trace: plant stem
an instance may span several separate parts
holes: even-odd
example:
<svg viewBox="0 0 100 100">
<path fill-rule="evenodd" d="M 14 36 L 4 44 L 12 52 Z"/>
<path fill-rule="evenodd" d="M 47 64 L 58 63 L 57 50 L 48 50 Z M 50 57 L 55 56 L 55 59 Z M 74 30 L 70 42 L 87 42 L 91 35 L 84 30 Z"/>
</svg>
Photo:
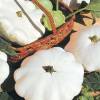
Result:
<svg viewBox="0 0 100 100">
<path fill-rule="evenodd" d="M 9 60 L 9 61 L 14 62 L 16 62 L 30 55 L 39 50 L 48 49 L 56 45 L 62 41 L 67 35 L 68 37 L 68 35 L 72 30 L 74 23 L 74 15 L 72 18 L 57 30 L 58 34 L 51 34 L 46 37 L 43 38 L 29 44 L 23 47 L 17 48 L 16 47 L 16 51 L 20 51 L 19 52 L 18 54 L 14 56 L 8 56 L 10 57 Z"/>
<path fill-rule="evenodd" d="M 75 11 L 75 12 L 72 13 L 67 16 L 66 15 L 66 19 L 67 19 L 73 16 L 74 15 L 75 15 L 80 12 L 87 9 L 87 5 L 86 7 L 80 9 Z"/>
<path fill-rule="evenodd" d="M 32 0 L 32 2 L 40 8 L 47 16 L 50 22 L 52 28 L 53 34 L 57 34 L 56 26 L 54 22 L 53 17 L 50 11 L 47 10 L 42 4 L 37 1 L 39 0 Z"/>
<path fill-rule="evenodd" d="M 59 10 L 59 0 L 56 0 L 56 11 Z"/>
</svg>

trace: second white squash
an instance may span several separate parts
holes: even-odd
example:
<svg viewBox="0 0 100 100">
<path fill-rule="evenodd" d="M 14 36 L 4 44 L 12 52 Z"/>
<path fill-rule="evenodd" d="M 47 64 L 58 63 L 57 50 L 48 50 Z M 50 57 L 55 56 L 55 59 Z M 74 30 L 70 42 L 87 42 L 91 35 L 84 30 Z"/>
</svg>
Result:
<svg viewBox="0 0 100 100">
<path fill-rule="evenodd" d="M 80 32 L 78 37 L 77 37 L 75 46 L 73 48 L 73 52 L 75 56 L 80 63 L 84 65 L 85 70 L 90 71 L 88 72 L 96 71 L 100 71 L 100 25 L 96 25 L 89 27 L 81 31 Z"/>
<path fill-rule="evenodd" d="M 16 91 L 19 95 L 20 96 L 25 98 L 25 100 L 72 100 L 74 97 L 75 96 L 79 94 L 81 89 L 83 80 L 84 72 L 83 68 L 81 64 L 77 63 L 74 57 L 71 53 L 65 51 L 61 48 L 60 47 L 57 47 L 46 50 L 42 50 L 37 52 L 33 55 L 25 59 L 21 65 L 21 67 L 15 71 L 14 76 L 15 82 L 16 80 L 15 89 Z"/>
</svg>

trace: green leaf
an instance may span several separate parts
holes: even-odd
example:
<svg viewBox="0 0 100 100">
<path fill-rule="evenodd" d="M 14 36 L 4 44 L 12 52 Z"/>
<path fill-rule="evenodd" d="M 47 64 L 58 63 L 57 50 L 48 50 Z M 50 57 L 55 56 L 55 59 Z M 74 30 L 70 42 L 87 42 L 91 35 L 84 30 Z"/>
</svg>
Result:
<svg viewBox="0 0 100 100">
<path fill-rule="evenodd" d="M 0 39 L 0 50 L 3 52 L 7 53 L 7 54 L 12 56 L 17 54 L 12 48 L 10 43 L 9 43 L 1 38 Z"/>
<path fill-rule="evenodd" d="M 100 96 L 96 96 L 95 99 L 96 100 L 100 100 Z"/>
<path fill-rule="evenodd" d="M 89 10 L 96 16 L 94 17 L 100 18 L 100 0 L 99 1 L 99 2 L 94 3 L 96 2 L 93 3 L 89 3 L 91 4 L 87 6 L 87 10 Z"/>
<path fill-rule="evenodd" d="M 65 17 L 62 12 L 58 10 L 59 11 L 52 11 L 51 13 L 53 17 L 54 21 L 54 22 L 56 26 L 57 27 L 61 26 L 64 22 L 65 24 Z M 47 16 L 45 16 L 44 18 L 43 16 L 43 21 L 44 25 L 47 29 L 51 31 L 52 30 L 51 27 L 50 23 Z"/>
<path fill-rule="evenodd" d="M 90 96 L 80 96 L 78 100 L 94 100 L 94 98 Z"/>
<path fill-rule="evenodd" d="M 15 100 L 13 98 L 9 96 L 7 92 L 1 92 L 0 95 L 0 100 Z"/>
<path fill-rule="evenodd" d="M 88 86 L 90 90 L 95 91 L 96 91 L 100 90 L 100 72 L 93 72 L 92 74 L 91 72 L 88 76 L 87 74 L 84 80 L 84 85 L 87 85 Z"/>
<path fill-rule="evenodd" d="M 91 3 L 88 7 L 87 5 L 87 9 L 90 10 L 100 12 L 100 3 Z"/>
<path fill-rule="evenodd" d="M 83 87 L 80 94 L 79 93 L 79 97 L 78 95 L 74 100 L 100 100 L 100 96 L 99 95 L 95 97 L 94 97 L 91 95 L 89 94 L 94 91 L 95 92 L 96 91 L 100 91 L 100 72 L 91 72 L 93 73 L 86 74 L 84 79 L 83 86 Z"/>
<path fill-rule="evenodd" d="M 100 3 L 100 0 L 91 0 L 91 3 Z"/>
<path fill-rule="evenodd" d="M 94 97 L 92 96 L 90 96 L 89 91 L 90 93 L 89 88 L 89 87 L 85 85 L 82 89 L 81 94 L 77 99 L 78 100 L 94 100 Z"/>
<path fill-rule="evenodd" d="M 53 6 L 50 0 L 37 0 L 48 10 L 52 10 L 53 8 Z"/>
<path fill-rule="evenodd" d="M 92 10 L 93 15 L 98 18 L 100 18 L 100 12 L 93 12 Z"/>
</svg>

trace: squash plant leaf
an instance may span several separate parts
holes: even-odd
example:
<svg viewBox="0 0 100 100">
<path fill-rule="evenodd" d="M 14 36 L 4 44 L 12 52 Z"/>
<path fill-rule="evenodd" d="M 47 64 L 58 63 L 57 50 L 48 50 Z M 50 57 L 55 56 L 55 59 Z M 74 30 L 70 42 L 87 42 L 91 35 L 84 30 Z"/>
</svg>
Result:
<svg viewBox="0 0 100 100">
<path fill-rule="evenodd" d="M 100 100 L 100 96 L 96 96 L 95 99 L 96 100 Z"/>
<path fill-rule="evenodd" d="M 65 23 L 65 17 L 61 11 L 59 10 L 57 11 L 52 11 L 51 13 L 53 17 L 55 25 L 57 26 L 55 27 L 58 27 Z M 49 30 L 51 31 L 52 29 L 49 21 L 47 16 L 44 16 L 43 19 L 44 26 Z"/>
<path fill-rule="evenodd" d="M 100 3 L 100 0 L 91 0 L 91 3 Z"/>
<path fill-rule="evenodd" d="M 91 12 L 92 13 L 96 16 L 94 17 L 100 18 L 100 0 L 92 0 L 90 4 L 87 6 L 87 10 L 90 10 Z"/>
<path fill-rule="evenodd" d="M 91 91 L 100 91 L 100 72 L 94 72 L 90 73 L 88 76 L 87 74 L 84 80 L 84 85 L 87 85 Z"/>
<path fill-rule="evenodd" d="M 73 100 L 94 100 L 94 97 L 89 94 L 90 90 L 89 92 L 89 88 L 86 84 L 85 86 L 83 86 L 82 90 L 79 96 L 78 96 Z"/>
<path fill-rule="evenodd" d="M 0 49 L 1 51 L 6 53 L 7 54 L 11 56 L 18 54 L 12 49 L 11 44 L 1 38 L 0 39 Z"/>
<path fill-rule="evenodd" d="M 75 98 L 73 99 L 76 100 L 100 100 L 100 96 L 99 95 L 95 96 L 91 95 L 92 92 L 96 93 L 94 92 L 96 91 L 100 91 L 100 72 L 91 72 L 93 73 L 85 74 L 85 76 L 82 89 L 80 94 Z"/>
<path fill-rule="evenodd" d="M 0 100 L 15 100 L 10 96 L 8 96 L 10 95 L 6 92 L 0 92 Z"/>
</svg>

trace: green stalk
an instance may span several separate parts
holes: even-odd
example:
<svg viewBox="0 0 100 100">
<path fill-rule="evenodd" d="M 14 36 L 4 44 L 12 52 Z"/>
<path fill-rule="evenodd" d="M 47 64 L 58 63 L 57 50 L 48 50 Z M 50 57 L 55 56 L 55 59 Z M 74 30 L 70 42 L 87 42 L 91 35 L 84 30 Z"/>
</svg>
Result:
<svg viewBox="0 0 100 100">
<path fill-rule="evenodd" d="M 56 0 L 56 11 L 59 10 L 59 0 Z"/>
<path fill-rule="evenodd" d="M 87 9 L 88 6 L 85 7 L 80 9 L 75 11 L 75 12 L 72 13 L 65 17 L 65 19 L 67 19 L 73 16 L 82 11 Z"/>
</svg>

